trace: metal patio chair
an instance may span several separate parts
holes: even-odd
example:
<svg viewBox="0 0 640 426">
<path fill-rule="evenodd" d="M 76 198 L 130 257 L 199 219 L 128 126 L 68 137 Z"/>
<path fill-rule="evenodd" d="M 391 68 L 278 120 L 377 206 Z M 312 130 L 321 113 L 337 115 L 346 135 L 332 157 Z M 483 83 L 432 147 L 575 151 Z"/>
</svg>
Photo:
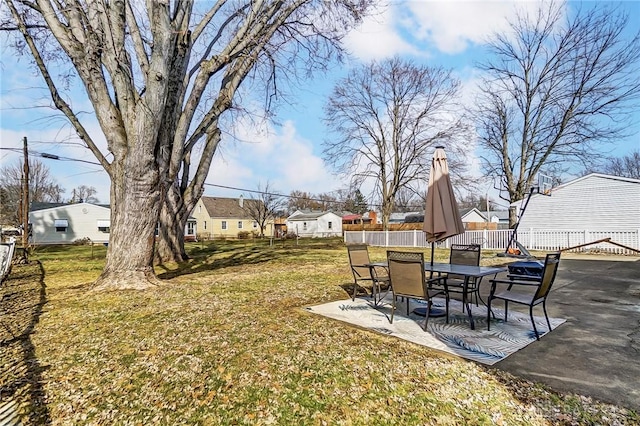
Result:
<svg viewBox="0 0 640 426">
<path fill-rule="evenodd" d="M 475 295 L 475 303 L 478 307 L 478 298 L 480 279 L 472 277 L 468 279 L 466 292 L 464 288 L 465 277 L 461 275 L 450 274 L 446 275 L 447 293 L 457 293 L 462 294 L 463 312 L 464 313 L 468 295 Z M 481 255 L 481 246 L 477 244 L 461 245 L 463 244 L 451 244 L 449 264 L 454 264 L 474 266 L 479 266 Z"/>
<path fill-rule="evenodd" d="M 424 263 L 424 254 L 420 252 L 387 251 L 388 266 L 391 289 L 393 293 L 390 323 L 393 323 L 393 319 L 396 308 L 397 296 L 406 297 L 406 303 L 407 317 L 409 314 L 409 306 L 411 299 L 427 300 L 427 310 L 423 329 L 427 331 L 429 316 L 428 314 L 431 308 L 433 296 L 444 295 L 446 302 L 446 320 L 448 324 L 449 302 L 449 296 L 447 292 L 447 284 L 443 277 L 426 278 Z M 435 288 L 431 285 L 439 280 L 443 282 L 443 288 Z"/>
<path fill-rule="evenodd" d="M 383 299 L 389 289 L 389 280 L 388 273 L 385 267 L 380 265 L 372 265 L 369 255 L 367 244 L 349 244 L 347 247 L 351 270 L 354 278 L 354 285 L 352 299 L 354 301 L 358 291 L 358 287 L 362 287 L 362 284 L 366 283 L 371 285 L 371 296 L 376 304 Z"/>
<path fill-rule="evenodd" d="M 539 334 L 533 316 L 533 307 L 542 303 L 545 318 L 548 326 L 548 330 L 551 331 L 551 326 L 546 309 L 546 301 L 555 279 L 559 264 L 560 258 L 560 252 L 547 254 L 545 259 L 544 268 L 542 274 L 539 278 L 531 277 L 524 279 L 518 279 L 514 276 L 510 276 L 509 279 L 503 280 L 496 279 L 490 280 L 491 284 L 491 290 L 488 300 L 487 329 L 490 330 L 490 322 L 492 313 L 491 308 L 492 299 L 500 299 L 505 301 L 505 321 L 507 321 L 508 315 L 508 303 L 511 302 L 524 305 L 529 306 L 529 312 L 535 335 L 537 340 L 539 340 Z M 498 284 L 506 285 L 507 289 L 503 291 L 495 291 Z"/>
</svg>

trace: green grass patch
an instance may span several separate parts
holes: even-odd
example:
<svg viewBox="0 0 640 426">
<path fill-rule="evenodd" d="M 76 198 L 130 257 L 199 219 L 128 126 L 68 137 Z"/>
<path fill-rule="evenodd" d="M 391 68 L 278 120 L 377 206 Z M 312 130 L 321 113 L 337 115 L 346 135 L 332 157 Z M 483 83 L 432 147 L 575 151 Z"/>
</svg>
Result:
<svg viewBox="0 0 640 426">
<path fill-rule="evenodd" d="M 23 336 L 14 352 L 3 354 L 3 365 L 24 364 L 25 374 L 15 373 L 3 383 L 1 398 L 19 400 L 22 414 L 33 424 L 229 424 L 460 425 L 536 425 L 575 420 L 601 423 L 604 414 L 586 410 L 579 397 L 566 400 L 542 388 L 529 385 L 530 393 L 516 393 L 504 374 L 415 345 L 304 312 L 304 306 L 347 298 L 352 279 L 343 242 L 336 240 L 241 241 L 192 243 L 187 246 L 191 259 L 183 264 L 159 265 L 156 270 L 164 285 L 145 292 L 90 292 L 90 285 L 100 274 L 105 255 L 105 247 L 72 246 L 38 248 L 31 256 L 42 263 L 42 269 L 31 266 L 16 267 L 4 290 L 3 301 L 22 296 L 26 307 L 1 336 L 6 343 L 15 335 Z M 621 409 L 618 420 L 632 422 L 636 414 Z M 372 259 L 384 260 L 386 249 L 371 248 Z M 445 261 L 449 252 L 437 249 L 435 259 Z M 487 253 L 483 264 L 495 263 L 494 254 Z M 31 383 L 25 391 L 19 383 Z"/>
</svg>

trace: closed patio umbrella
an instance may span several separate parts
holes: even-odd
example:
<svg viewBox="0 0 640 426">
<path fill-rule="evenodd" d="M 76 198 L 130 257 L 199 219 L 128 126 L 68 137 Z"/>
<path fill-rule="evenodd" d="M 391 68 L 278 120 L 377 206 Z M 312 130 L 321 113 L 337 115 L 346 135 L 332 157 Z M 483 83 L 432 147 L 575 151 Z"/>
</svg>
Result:
<svg viewBox="0 0 640 426">
<path fill-rule="evenodd" d="M 428 185 L 423 230 L 425 232 L 427 241 L 431 243 L 431 264 L 433 264 L 435 243 L 464 232 L 464 228 L 450 180 L 447 159 L 444 147 L 438 146 L 435 151 L 432 160 Z M 445 313 L 432 309 L 429 316 L 439 316 Z M 426 314 L 426 310 L 416 309 L 415 312 L 421 315 Z"/>
<path fill-rule="evenodd" d="M 438 146 L 434 152 L 428 185 L 423 230 L 425 232 L 427 241 L 432 243 L 432 252 L 431 261 L 433 264 L 433 251 L 434 243 L 459 234 L 464 233 L 464 228 L 450 180 L 447 159 L 444 147 Z"/>
</svg>

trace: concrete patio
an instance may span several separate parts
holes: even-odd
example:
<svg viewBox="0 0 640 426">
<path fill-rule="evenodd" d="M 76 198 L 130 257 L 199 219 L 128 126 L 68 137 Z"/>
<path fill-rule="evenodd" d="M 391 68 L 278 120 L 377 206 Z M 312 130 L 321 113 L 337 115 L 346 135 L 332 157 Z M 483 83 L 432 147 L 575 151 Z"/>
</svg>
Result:
<svg viewBox="0 0 640 426">
<path fill-rule="evenodd" d="M 566 322 L 551 333 L 491 367 L 503 370 L 530 380 L 543 383 L 554 389 L 593 397 L 602 401 L 624 406 L 640 413 L 640 257 L 616 256 L 573 255 L 564 253 L 556 280 L 548 301 L 548 316 L 567 318 Z M 488 282 L 482 282 L 483 291 L 488 291 Z M 536 307 L 534 313 L 542 311 L 542 307 Z M 514 304 L 512 309 L 521 309 Z"/>
</svg>

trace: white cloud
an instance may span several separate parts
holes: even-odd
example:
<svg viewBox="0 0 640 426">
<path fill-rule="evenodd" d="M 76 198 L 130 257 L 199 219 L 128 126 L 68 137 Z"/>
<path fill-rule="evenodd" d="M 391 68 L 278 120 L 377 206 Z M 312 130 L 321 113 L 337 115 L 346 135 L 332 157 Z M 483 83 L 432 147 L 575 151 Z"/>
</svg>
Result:
<svg viewBox="0 0 640 426">
<path fill-rule="evenodd" d="M 330 174 L 322 158 L 314 152 L 314 147 L 311 141 L 306 140 L 299 135 L 292 121 L 286 121 L 281 128 L 274 128 L 268 125 L 262 127 L 244 122 L 239 126 L 236 135 L 240 142 L 223 139 L 221 152 L 216 154 L 207 179 L 208 183 L 255 191 L 260 184 L 262 188 L 269 181 L 272 190 L 288 195 L 293 190 L 300 190 L 316 194 L 331 191 L 341 186 L 339 180 Z M 235 190 L 227 191 L 209 186 L 204 189 L 207 194 L 220 194 L 226 196 L 238 196 L 240 191 Z"/>
<path fill-rule="evenodd" d="M 467 0 L 465 1 L 414 1 L 406 3 L 413 15 L 415 27 L 414 36 L 418 39 L 427 41 L 441 51 L 450 54 L 463 52 L 470 43 L 481 44 L 495 32 L 506 31 L 509 26 L 508 22 L 516 17 L 518 11 L 526 13 L 535 11 L 539 7 L 540 1 L 497 1 Z"/>
<path fill-rule="evenodd" d="M 376 59 L 382 59 L 396 55 L 409 54 L 419 55 L 419 50 L 409 42 L 402 37 L 397 28 L 397 14 L 399 11 L 397 6 L 391 6 L 383 10 L 379 10 L 372 15 L 366 18 L 360 27 L 350 32 L 345 39 L 345 44 L 348 50 L 357 58 L 362 61 L 368 61 Z"/>
</svg>

